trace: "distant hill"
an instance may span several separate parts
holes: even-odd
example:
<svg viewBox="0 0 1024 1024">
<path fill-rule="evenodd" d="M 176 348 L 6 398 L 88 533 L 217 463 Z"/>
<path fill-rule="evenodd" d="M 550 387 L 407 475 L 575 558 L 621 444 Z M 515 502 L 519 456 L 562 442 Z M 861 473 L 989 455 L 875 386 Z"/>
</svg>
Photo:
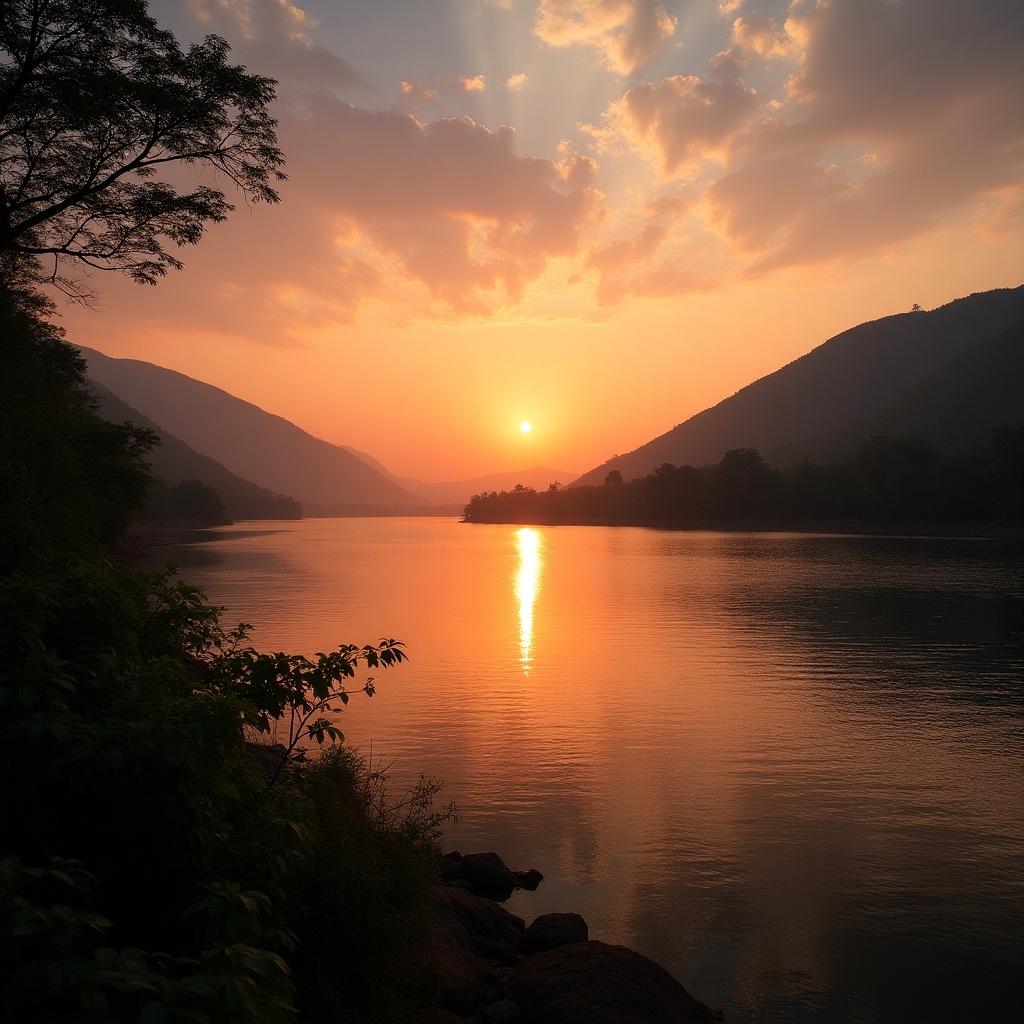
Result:
<svg viewBox="0 0 1024 1024">
<path fill-rule="evenodd" d="M 346 449 L 430 505 L 449 506 L 461 512 L 470 497 L 477 494 L 508 489 L 518 484 L 536 489 L 546 489 L 551 483 L 556 482 L 566 485 L 578 476 L 577 472 L 541 467 L 483 475 L 458 481 L 432 482 L 393 474 L 376 458 L 362 451 L 346 446 Z"/>
<path fill-rule="evenodd" d="M 485 492 L 506 490 L 514 487 L 518 484 L 539 490 L 545 489 L 554 481 L 566 485 L 578 475 L 574 472 L 541 467 L 535 467 L 530 469 L 491 474 L 460 481 L 442 482 L 426 482 L 405 478 L 401 479 L 402 484 L 432 503 L 464 506 L 471 496 Z"/>
<path fill-rule="evenodd" d="M 421 506 L 422 501 L 377 469 L 343 447 L 316 438 L 289 421 L 208 384 L 193 379 L 181 373 L 138 360 L 112 358 L 87 348 L 80 349 L 88 364 L 88 376 L 192 448 L 220 462 L 232 472 L 269 490 L 297 497 L 307 513 L 328 512 L 339 513 Z"/>
<path fill-rule="evenodd" d="M 391 479 L 429 505 L 450 507 L 454 511 L 460 512 L 470 497 L 477 494 L 511 488 L 518 484 L 540 490 L 555 482 L 565 485 L 576 478 L 577 472 L 542 467 L 484 475 L 459 481 L 432 482 L 392 474 L 376 458 L 350 447 L 348 450 L 384 473 Z"/>
<path fill-rule="evenodd" d="M 1024 318 L 1024 287 L 973 294 L 936 309 L 899 314 L 854 327 L 626 455 L 617 456 L 579 478 L 576 484 L 598 484 L 614 468 L 627 480 L 646 475 L 662 464 L 703 465 L 717 462 L 726 450 L 741 447 L 757 447 L 774 463 L 809 455 L 832 458 L 849 444 L 864 440 L 864 432 L 857 436 L 857 424 L 869 433 L 887 423 L 900 430 L 921 436 L 924 414 L 940 394 L 956 404 L 966 423 L 970 406 L 979 422 L 986 418 L 983 391 L 975 397 L 966 396 L 966 381 L 971 378 L 972 354 L 988 352 L 986 345 L 996 345 L 990 355 L 978 355 L 979 367 L 990 358 L 994 366 L 1014 350 L 1011 336 L 1003 349 L 995 343 Z M 940 376 L 944 367 L 951 368 L 948 377 Z"/>
<path fill-rule="evenodd" d="M 909 437 L 922 438 L 947 451 L 976 451 L 989 447 L 994 427 L 1024 427 L 1024 322 L 1023 318 L 1014 327 L 993 339 L 978 345 L 947 363 L 883 408 L 849 422 L 839 430 L 794 444 L 780 452 L 781 461 L 791 463 L 805 458 L 813 461 L 846 456 L 870 436 Z"/>
<path fill-rule="evenodd" d="M 123 401 L 102 385 L 92 381 L 91 389 L 98 402 L 98 412 L 103 418 L 116 423 L 128 422 L 155 431 L 162 442 L 148 457 L 153 477 L 169 486 L 188 480 L 197 480 L 210 487 L 220 496 L 228 516 L 233 519 L 294 518 L 301 515 L 301 505 L 294 499 L 274 493 L 234 474 L 215 459 L 201 454 Z"/>
</svg>

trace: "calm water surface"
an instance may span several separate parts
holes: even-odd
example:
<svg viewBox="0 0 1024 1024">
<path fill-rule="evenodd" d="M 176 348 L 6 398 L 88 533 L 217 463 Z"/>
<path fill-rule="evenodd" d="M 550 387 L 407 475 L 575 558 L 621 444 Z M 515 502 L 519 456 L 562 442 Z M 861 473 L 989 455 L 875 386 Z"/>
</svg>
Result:
<svg viewBox="0 0 1024 1024">
<path fill-rule="evenodd" d="M 472 526 L 438 519 L 334 519 L 282 524 L 241 524 L 216 532 L 214 541 L 163 552 L 235 618 L 255 622 L 258 647 L 306 652 L 393 635 L 407 642 L 412 663 L 378 676 L 378 696 L 354 701 L 341 723 L 351 741 L 393 761 L 400 779 L 423 771 L 442 778 L 465 819 L 450 831 L 449 847 L 498 850 L 514 867 L 538 866 L 547 877 L 536 894 L 516 894 L 508 906 L 525 917 L 557 909 L 582 912 L 596 938 L 629 945 L 659 960 L 700 998 L 724 1009 L 729 1022 L 1024 1020 L 1024 585 L 1020 552 L 1000 542 L 671 532 L 626 528 Z"/>
</svg>

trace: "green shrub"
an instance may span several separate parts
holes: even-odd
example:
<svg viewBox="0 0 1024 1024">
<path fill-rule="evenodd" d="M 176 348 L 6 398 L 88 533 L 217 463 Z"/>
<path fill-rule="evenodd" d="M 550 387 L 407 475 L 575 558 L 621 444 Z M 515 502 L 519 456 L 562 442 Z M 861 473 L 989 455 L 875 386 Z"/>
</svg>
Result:
<svg viewBox="0 0 1024 1024">
<path fill-rule="evenodd" d="M 433 810 L 436 785 L 424 779 L 401 799 L 388 797 L 385 774 L 333 742 L 341 737 L 329 717 L 331 700 L 349 696 L 343 685 L 366 661 L 385 667 L 401 659 L 401 646 L 392 641 L 364 649 L 347 646 L 315 658 L 257 652 L 245 645 L 246 628 L 223 631 L 217 610 L 169 573 L 142 575 L 100 560 L 73 564 L 63 575 L 14 575 L 0 583 L 0 637 L 5 655 L 0 675 L 0 782 L 12 829 L 0 874 L 0 954 L 10 973 L 0 1004 L 11 1020 L 291 1021 L 301 1005 L 306 1020 L 385 1020 L 411 1009 L 418 995 L 408 956 L 422 918 L 424 889 L 435 867 L 440 830 L 452 810 Z M 290 748 L 275 748 L 272 772 L 254 756 L 244 731 L 264 728 L 293 711 L 299 715 Z M 315 739 L 328 745 L 322 757 L 309 760 L 300 742 Z"/>
<path fill-rule="evenodd" d="M 298 773 L 297 786 L 309 803 L 309 838 L 300 883 L 294 893 L 301 906 L 295 926 L 302 954 L 294 961 L 302 1019 L 330 1022 L 355 1019 L 378 1021 L 406 1020 L 422 995 L 410 959 L 427 911 L 424 900 L 429 882 L 436 877 L 441 830 L 454 808 L 434 809 L 435 784 L 423 778 L 402 797 L 393 797 L 387 789 L 385 772 L 370 765 L 351 749 L 338 746 Z"/>
</svg>

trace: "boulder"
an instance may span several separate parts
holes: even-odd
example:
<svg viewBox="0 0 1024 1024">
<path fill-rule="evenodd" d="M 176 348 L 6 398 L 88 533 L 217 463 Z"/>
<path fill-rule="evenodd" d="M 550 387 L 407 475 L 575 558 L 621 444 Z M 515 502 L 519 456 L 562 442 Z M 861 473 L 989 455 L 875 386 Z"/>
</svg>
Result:
<svg viewBox="0 0 1024 1024">
<path fill-rule="evenodd" d="M 445 888 L 444 898 L 467 937 L 471 948 L 475 955 L 502 965 L 510 965 L 516 963 L 519 957 L 519 949 L 526 924 L 522 918 L 510 913 L 493 901 L 458 889 Z"/>
<path fill-rule="evenodd" d="M 498 1001 L 484 1008 L 483 1019 L 489 1024 L 519 1024 L 521 1017 L 519 1010 L 515 1003 L 506 998 Z"/>
<path fill-rule="evenodd" d="M 516 887 L 515 875 L 495 852 L 466 854 L 461 860 L 461 877 L 466 879 L 470 884 L 474 893 L 479 896 L 502 901 L 508 898 Z"/>
<path fill-rule="evenodd" d="M 710 1024 L 722 1019 L 706 1006 L 696 1000 L 665 970 L 644 956 L 623 947 L 589 941 L 565 945 L 527 957 L 513 970 L 509 995 L 520 1009 L 523 1024 Z"/>
<path fill-rule="evenodd" d="M 588 925 L 580 915 L 573 913 L 549 913 L 536 918 L 530 926 L 523 932 L 520 944 L 521 951 L 528 955 L 548 951 L 567 944 L 588 942 Z"/>
<path fill-rule="evenodd" d="M 530 891 L 535 891 L 543 879 L 543 875 L 538 869 L 530 869 L 526 871 L 518 871 L 513 873 L 517 887 L 523 889 Z"/>
<path fill-rule="evenodd" d="M 440 877 L 445 881 L 451 881 L 461 876 L 461 866 L 462 856 L 457 851 L 453 851 L 440 856 L 439 861 Z"/>
<path fill-rule="evenodd" d="M 466 903 L 473 901 L 501 914 L 506 913 L 495 904 L 445 886 L 436 886 L 433 891 L 429 925 L 416 954 L 416 961 L 439 1007 L 462 1016 L 473 1014 L 481 1007 L 502 997 L 507 989 L 507 974 L 480 956 L 478 950 L 492 944 L 500 946 L 495 936 L 503 934 L 494 921 L 482 940 L 471 934 L 465 922 L 469 920 L 477 927 L 487 919 L 486 910 Z M 509 923 L 505 943 L 517 947 L 521 928 Z"/>
</svg>

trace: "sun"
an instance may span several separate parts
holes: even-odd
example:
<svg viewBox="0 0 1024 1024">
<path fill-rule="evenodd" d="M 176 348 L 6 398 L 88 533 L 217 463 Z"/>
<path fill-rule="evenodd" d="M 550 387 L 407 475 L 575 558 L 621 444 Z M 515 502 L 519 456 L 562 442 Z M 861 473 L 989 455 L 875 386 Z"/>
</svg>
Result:
<svg viewBox="0 0 1024 1024">
<path fill-rule="evenodd" d="M 525 434 L 532 432 L 533 426 L 530 421 L 525 420 L 520 423 L 519 428 L 522 433 Z"/>
</svg>

